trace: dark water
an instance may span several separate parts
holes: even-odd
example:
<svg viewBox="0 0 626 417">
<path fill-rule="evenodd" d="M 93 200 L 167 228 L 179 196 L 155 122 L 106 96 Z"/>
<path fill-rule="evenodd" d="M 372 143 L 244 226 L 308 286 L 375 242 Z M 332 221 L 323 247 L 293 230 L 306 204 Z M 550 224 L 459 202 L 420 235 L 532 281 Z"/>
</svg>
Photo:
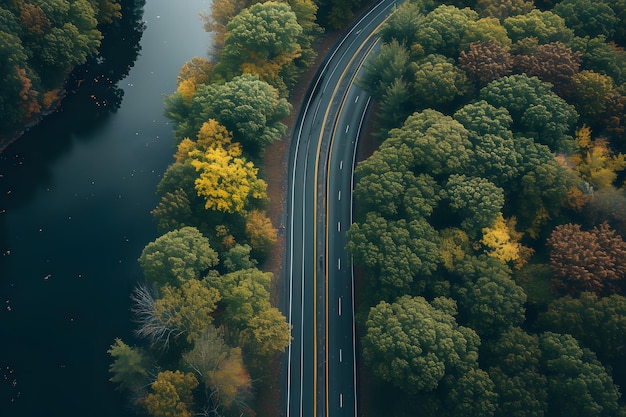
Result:
<svg viewBox="0 0 626 417">
<path fill-rule="evenodd" d="M 158 236 L 149 211 L 156 205 L 155 188 L 163 172 L 172 160 L 173 140 L 170 127 L 162 115 L 162 96 L 175 90 L 176 76 L 181 65 L 194 56 L 206 56 L 210 41 L 197 14 L 210 8 L 210 0 L 149 0 L 141 7 L 142 0 L 125 0 L 127 19 L 103 51 L 104 59 L 95 67 L 84 68 L 78 76 L 82 81 L 76 95 L 68 98 L 61 112 L 48 119 L 0 154 L 0 417 L 60 416 L 65 417 L 131 416 L 122 397 L 108 380 L 109 359 L 106 351 L 116 336 L 131 342 L 132 325 L 129 310 L 129 295 L 141 272 L 136 261 L 146 243 Z"/>
</svg>

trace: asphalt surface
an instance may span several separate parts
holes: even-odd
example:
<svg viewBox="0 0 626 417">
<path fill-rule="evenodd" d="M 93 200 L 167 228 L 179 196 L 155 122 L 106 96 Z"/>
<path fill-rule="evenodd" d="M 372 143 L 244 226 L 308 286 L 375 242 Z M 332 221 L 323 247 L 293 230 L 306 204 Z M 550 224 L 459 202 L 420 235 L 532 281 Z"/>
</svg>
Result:
<svg viewBox="0 0 626 417">
<path fill-rule="evenodd" d="M 354 289 L 351 263 L 344 248 L 347 242 L 345 234 L 352 221 L 352 202 L 353 174 L 356 150 L 370 101 L 369 95 L 352 84 L 365 58 L 377 41 L 375 31 L 394 8 L 395 0 L 383 0 L 374 6 L 351 26 L 330 52 L 320 67 L 304 99 L 292 138 L 288 171 L 289 179 L 286 232 L 287 245 L 284 311 L 292 328 L 292 341 L 285 354 L 282 376 L 283 416 L 356 416 L 358 412 L 354 320 Z"/>
</svg>

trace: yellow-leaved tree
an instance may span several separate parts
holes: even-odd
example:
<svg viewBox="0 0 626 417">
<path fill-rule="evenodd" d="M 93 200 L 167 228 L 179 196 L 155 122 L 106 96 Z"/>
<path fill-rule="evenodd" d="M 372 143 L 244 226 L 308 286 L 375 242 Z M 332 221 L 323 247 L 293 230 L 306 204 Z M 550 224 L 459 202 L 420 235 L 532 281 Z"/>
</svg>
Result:
<svg viewBox="0 0 626 417">
<path fill-rule="evenodd" d="M 205 197 L 205 209 L 230 213 L 245 212 L 249 206 L 252 200 L 262 201 L 267 199 L 266 189 L 267 185 L 265 181 L 257 177 L 258 168 L 255 168 L 253 163 L 241 156 L 241 148 L 237 143 L 227 148 L 220 144 L 209 148 L 204 152 L 198 149 L 192 151 L 188 154 L 192 159 L 191 164 L 200 175 L 195 181 L 195 187 L 198 195 Z"/>
<path fill-rule="evenodd" d="M 264 256 L 270 251 L 277 239 L 277 230 L 273 225 L 270 219 L 263 212 L 256 210 L 252 210 L 247 214 L 245 219 L 246 223 L 245 228 L 245 232 L 254 251 L 258 253 L 259 255 Z"/>
<path fill-rule="evenodd" d="M 155 417 L 192 417 L 194 414 L 192 409 L 193 405 L 193 391 L 199 384 L 193 373 L 184 373 L 178 370 L 174 371 L 166 370 L 158 374 L 156 381 L 151 384 L 152 392 L 145 397 L 144 404 L 148 412 Z"/>
<path fill-rule="evenodd" d="M 626 155 L 621 154 L 615 154 L 609 149 L 607 140 L 604 138 L 596 138 L 594 141 L 591 137 L 591 129 L 585 126 L 576 131 L 576 139 L 580 148 L 580 152 L 569 157 L 569 161 L 580 176 L 589 183 L 596 189 L 600 189 L 613 186 L 618 176 L 617 172 L 626 169 Z"/>
<path fill-rule="evenodd" d="M 211 147 L 220 146 L 229 149 L 233 147 L 240 147 L 238 143 L 232 143 L 232 133 L 217 121 L 212 118 L 203 123 L 197 135 L 196 142 L 189 138 L 185 138 L 178 144 L 177 151 L 174 155 L 176 162 L 183 162 L 190 158 L 190 152 L 197 150 L 205 152 Z"/>
<path fill-rule="evenodd" d="M 193 96 L 198 85 L 207 84 L 210 82 L 213 65 L 210 62 L 203 58 L 195 57 L 185 63 L 179 72 L 177 80 L 177 91 L 181 96 L 185 104 L 190 105 Z"/>
<path fill-rule="evenodd" d="M 533 253 L 533 249 L 523 246 L 519 241 L 524 234 L 515 230 L 516 220 L 514 217 L 507 220 L 500 214 L 491 227 L 483 228 L 482 232 L 483 236 L 480 242 L 486 248 L 487 254 L 505 263 L 511 262 L 516 269 L 521 268 L 527 261 Z"/>
</svg>

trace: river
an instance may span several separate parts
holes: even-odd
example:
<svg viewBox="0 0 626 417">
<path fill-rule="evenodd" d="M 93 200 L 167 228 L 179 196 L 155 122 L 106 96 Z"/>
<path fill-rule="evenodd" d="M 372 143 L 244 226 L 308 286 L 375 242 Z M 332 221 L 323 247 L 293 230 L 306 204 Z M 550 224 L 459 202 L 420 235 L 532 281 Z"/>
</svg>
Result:
<svg viewBox="0 0 626 417">
<path fill-rule="evenodd" d="M 136 261 L 145 245 L 157 237 L 156 226 L 149 213 L 156 205 L 155 188 L 167 166 L 171 163 L 174 145 L 171 129 L 163 115 L 163 95 L 175 91 L 177 73 L 183 63 L 195 56 L 206 57 L 211 38 L 203 29 L 199 13 L 210 9 L 210 0 L 148 0 L 142 10 L 137 9 L 134 24 L 145 21 L 145 30 L 135 27 L 108 45 L 99 64 L 111 67 L 106 74 L 129 74 L 118 82 L 107 82 L 110 77 L 87 67 L 80 77 L 86 80 L 63 104 L 63 110 L 51 116 L 0 154 L 0 417 L 60 416 L 67 417 L 121 417 L 133 415 L 122 396 L 108 380 L 110 360 L 106 352 L 117 336 L 133 343 L 129 296 L 134 285 L 142 276 Z M 139 50 L 134 66 L 130 63 Z"/>
</svg>

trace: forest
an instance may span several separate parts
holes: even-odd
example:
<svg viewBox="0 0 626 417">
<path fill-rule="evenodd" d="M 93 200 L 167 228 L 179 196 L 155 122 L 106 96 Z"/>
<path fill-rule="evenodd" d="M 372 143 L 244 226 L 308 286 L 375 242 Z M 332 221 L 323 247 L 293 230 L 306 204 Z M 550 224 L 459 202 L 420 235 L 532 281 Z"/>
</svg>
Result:
<svg viewBox="0 0 626 417">
<path fill-rule="evenodd" d="M 357 209 L 347 244 L 360 278 L 357 291 L 357 320 L 364 370 L 361 376 L 362 406 L 371 415 L 414 416 L 584 416 L 626 416 L 622 387 L 626 386 L 626 200 L 625 192 L 626 144 L 626 3 L 622 0 L 566 0 L 558 1 L 496 0 L 454 1 L 406 0 L 380 30 L 380 53 L 368 62 L 358 84 L 377 100 L 374 117 L 376 150 L 357 165 L 354 195 Z"/>
<path fill-rule="evenodd" d="M 87 59 L 96 56 L 103 37 L 101 28 L 121 18 L 121 4 L 116 0 L 6 0 L 0 6 L 0 92 L 0 144 L 5 144 L 12 138 L 18 136 L 25 127 L 38 121 L 42 116 L 55 110 L 65 92 L 65 81 L 74 68 L 85 63 Z"/>
<path fill-rule="evenodd" d="M 161 202 L 151 212 L 162 236 L 146 245 L 139 259 L 145 280 L 137 285 L 132 294 L 132 307 L 136 328 L 134 341 L 115 340 L 110 348 L 112 381 L 127 397 L 136 411 L 156 417 L 272 415 L 277 412 L 278 402 L 260 411 L 258 393 L 277 392 L 279 357 L 291 341 L 291 329 L 285 317 L 275 306 L 277 276 L 262 269 L 277 240 L 278 230 L 268 217 L 267 183 L 263 178 L 263 155 L 269 145 L 284 138 L 288 127 L 282 122 L 293 110 L 289 100 L 292 89 L 316 58 L 314 47 L 324 30 L 317 17 L 323 11 L 322 25 L 329 28 L 346 23 L 357 4 L 335 0 L 321 7 L 311 0 L 270 1 L 261 3 L 253 0 L 213 0 L 210 12 L 204 16 L 206 30 L 213 34 L 216 44 L 211 59 L 194 57 L 179 70 L 176 91 L 166 97 L 164 113 L 171 122 L 175 141 L 174 159 L 155 190 Z"/>
</svg>

